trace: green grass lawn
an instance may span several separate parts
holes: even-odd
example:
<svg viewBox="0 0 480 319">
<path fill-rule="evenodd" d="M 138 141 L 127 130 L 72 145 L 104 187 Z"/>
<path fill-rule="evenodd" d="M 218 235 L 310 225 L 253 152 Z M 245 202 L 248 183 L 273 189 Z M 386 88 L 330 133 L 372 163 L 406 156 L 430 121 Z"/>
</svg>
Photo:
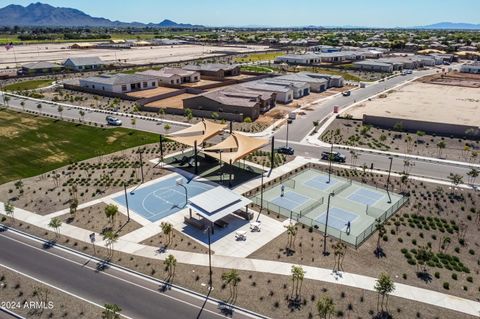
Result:
<svg viewBox="0 0 480 319">
<path fill-rule="evenodd" d="M 30 90 L 49 86 L 52 82 L 52 80 L 42 79 L 44 80 L 33 80 L 20 82 L 7 85 L 3 88 L 7 91 L 15 91 Z"/>
<path fill-rule="evenodd" d="M 259 66 L 255 66 L 245 65 L 247 66 L 242 66 L 241 69 L 243 71 L 255 72 L 262 73 L 269 73 L 273 72 L 273 69 L 267 67 Z"/>
<path fill-rule="evenodd" d="M 70 123 L 0 109 L 0 147 L 1 151 L 0 162 L 0 184 L 19 179 L 38 175 L 56 169 L 72 162 L 79 161 L 105 154 L 112 153 L 120 150 L 145 144 L 153 143 L 158 141 L 158 135 L 122 128 L 100 128 Z"/>
<path fill-rule="evenodd" d="M 266 53 L 250 54 L 244 57 L 238 57 L 233 60 L 237 63 L 246 63 L 250 62 L 267 61 L 273 60 L 277 57 L 286 54 L 282 52 L 268 52 Z"/>
</svg>

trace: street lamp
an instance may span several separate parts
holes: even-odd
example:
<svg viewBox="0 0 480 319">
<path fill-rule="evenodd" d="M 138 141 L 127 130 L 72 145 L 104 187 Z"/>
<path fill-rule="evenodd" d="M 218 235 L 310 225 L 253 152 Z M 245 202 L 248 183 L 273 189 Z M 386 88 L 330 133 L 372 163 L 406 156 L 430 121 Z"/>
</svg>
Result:
<svg viewBox="0 0 480 319">
<path fill-rule="evenodd" d="M 329 214 L 330 204 L 330 200 L 334 195 L 334 193 L 332 191 L 328 196 L 327 205 L 326 218 L 324 232 L 324 240 L 323 255 L 328 257 L 329 253 L 327 250 L 327 231 Z"/>
<path fill-rule="evenodd" d="M 125 182 L 124 183 L 124 190 L 125 200 L 127 212 L 128 222 L 130 221 L 129 206 L 128 201 L 127 190 L 127 186 Z"/>
<path fill-rule="evenodd" d="M 211 255 L 211 225 L 210 225 L 206 228 L 205 232 L 206 231 L 208 235 L 208 241 L 209 259 L 209 290 L 213 289 L 212 288 L 212 272 Z"/>
<path fill-rule="evenodd" d="M 390 161 L 388 174 L 387 181 L 387 187 L 386 187 L 388 198 L 389 198 L 388 203 L 391 203 L 391 198 L 389 190 L 389 186 L 391 171 L 392 167 L 393 157 L 390 156 L 389 159 Z"/>
<path fill-rule="evenodd" d="M 286 132 L 286 147 L 288 147 L 289 133 L 289 124 L 293 123 L 292 122 L 292 120 L 291 119 L 287 119 Z"/>
<path fill-rule="evenodd" d="M 185 191 L 185 207 L 188 203 L 188 191 L 186 187 L 183 183 L 183 179 L 182 178 L 178 178 L 177 180 L 176 178 L 176 185 L 179 186 L 183 187 Z"/>
<path fill-rule="evenodd" d="M 142 153 L 143 155 L 143 150 L 140 149 L 139 152 L 140 162 L 141 176 L 141 180 L 142 184 L 144 183 L 144 179 L 143 164 L 143 160 Z"/>
<path fill-rule="evenodd" d="M 262 163 L 261 181 L 261 192 L 260 197 L 261 201 L 260 205 L 260 209 L 257 219 L 257 222 L 263 209 L 263 205 L 264 187 L 264 164 Z"/>
</svg>

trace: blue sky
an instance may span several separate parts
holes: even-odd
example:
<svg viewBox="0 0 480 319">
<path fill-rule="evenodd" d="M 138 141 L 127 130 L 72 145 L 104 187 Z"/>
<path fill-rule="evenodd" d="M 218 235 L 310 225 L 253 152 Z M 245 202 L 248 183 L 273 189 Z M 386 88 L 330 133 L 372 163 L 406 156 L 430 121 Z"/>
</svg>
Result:
<svg viewBox="0 0 480 319">
<path fill-rule="evenodd" d="M 213 26 L 238 25 L 299 26 L 303 25 L 342 26 L 348 25 L 380 27 L 403 27 L 429 24 L 443 21 L 457 22 L 480 23 L 480 0 L 340 0 L 198 0 L 138 0 L 134 1 L 120 0 L 45 0 L 41 2 L 56 6 L 71 7 L 79 9 L 93 16 L 101 16 L 112 20 L 150 22 L 159 22 L 166 18 L 179 22 L 198 24 Z M 20 0 L 14 1 L 0 0 L 0 8 L 11 3 L 25 5 L 33 2 Z"/>
</svg>

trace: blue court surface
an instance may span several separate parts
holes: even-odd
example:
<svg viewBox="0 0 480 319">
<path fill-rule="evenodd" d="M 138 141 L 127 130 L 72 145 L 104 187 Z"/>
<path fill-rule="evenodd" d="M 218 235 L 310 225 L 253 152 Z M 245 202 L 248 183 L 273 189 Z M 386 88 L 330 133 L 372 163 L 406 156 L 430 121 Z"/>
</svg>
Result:
<svg viewBox="0 0 480 319">
<path fill-rule="evenodd" d="M 183 185 L 187 188 L 188 198 L 195 196 L 215 187 L 206 183 L 193 180 L 189 182 L 185 177 L 176 174 L 174 177 L 162 180 L 158 182 L 136 190 L 132 193 L 127 193 L 129 209 L 140 215 L 150 221 L 153 222 L 175 213 L 184 208 L 186 203 L 185 192 L 184 188 L 176 185 L 176 181 L 179 177 L 183 179 Z M 112 199 L 126 208 L 125 197 L 123 194 Z"/>
<path fill-rule="evenodd" d="M 330 188 L 331 186 L 336 184 L 336 179 L 335 181 L 332 177 L 329 184 L 328 181 L 328 176 L 322 175 L 319 176 L 316 176 L 308 180 L 304 183 L 305 185 L 315 189 L 319 189 L 322 190 Z"/>
<path fill-rule="evenodd" d="M 328 226 L 334 228 L 338 230 L 345 230 L 347 222 L 351 223 L 359 216 L 355 214 L 341 209 L 340 208 L 332 207 L 329 211 Z M 316 218 L 316 221 L 320 223 L 325 224 L 326 220 L 326 211 L 323 214 Z"/>
<path fill-rule="evenodd" d="M 348 199 L 357 202 L 370 206 L 374 205 L 375 204 L 381 199 L 385 196 L 384 195 L 380 193 L 370 190 L 363 188 L 356 190 L 355 192 L 348 196 Z"/>
<path fill-rule="evenodd" d="M 295 192 L 291 191 L 286 191 L 283 197 L 280 196 L 280 195 L 276 198 L 270 201 L 272 203 L 288 210 L 293 211 L 297 208 L 301 206 L 310 200 L 310 198 L 301 195 Z"/>
</svg>

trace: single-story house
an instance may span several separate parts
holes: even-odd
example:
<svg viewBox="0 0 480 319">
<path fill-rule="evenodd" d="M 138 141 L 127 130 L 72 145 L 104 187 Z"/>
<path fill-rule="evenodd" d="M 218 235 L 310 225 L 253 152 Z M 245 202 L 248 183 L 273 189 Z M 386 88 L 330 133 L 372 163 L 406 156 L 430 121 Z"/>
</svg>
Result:
<svg viewBox="0 0 480 319">
<path fill-rule="evenodd" d="M 293 54 L 281 56 L 275 58 L 274 63 L 280 63 L 295 64 L 306 65 L 313 64 L 317 64 L 321 62 L 319 55 L 311 53 L 309 54 Z"/>
<path fill-rule="evenodd" d="M 183 67 L 184 70 L 193 71 L 197 72 L 204 76 L 208 76 L 220 79 L 231 76 L 236 76 L 240 75 L 240 66 L 235 64 L 229 65 L 231 64 L 224 64 L 216 63 L 214 64 L 187 65 Z"/>
<path fill-rule="evenodd" d="M 328 89 L 328 80 L 323 78 L 314 78 L 306 75 L 302 73 L 292 73 L 273 78 L 275 79 L 282 80 L 286 80 L 298 82 L 308 83 L 310 87 L 310 91 L 313 92 L 322 92 Z"/>
<path fill-rule="evenodd" d="M 262 112 L 264 112 L 275 106 L 276 97 L 274 92 L 262 92 L 251 90 L 241 86 L 237 85 L 228 88 L 218 89 L 194 96 L 183 100 L 183 108 L 192 110 L 194 115 L 201 113 L 205 116 L 211 115 L 214 112 L 218 114 L 218 118 L 231 118 L 228 114 L 237 115 L 241 115 L 242 120 L 248 117 L 252 120 L 256 120 Z"/>
<path fill-rule="evenodd" d="M 324 74 L 308 72 L 300 72 L 296 74 L 304 76 L 314 79 L 323 79 L 327 80 L 328 84 L 327 86 L 328 88 L 335 87 L 343 87 L 344 85 L 344 78 L 341 76 L 336 75 Z"/>
<path fill-rule="evenodd" d="M 84 78 L 79 80 L 80 86 L 89 89 L 117 93 L 129 93 L 127 92 L 156 88 L 158 85 L 158 81 L 156 77 L 147 75 L 135 74 L 123 74 L 106 74 Z"/>
<path fill-rule="evenodd" d="M 393 72 L 394 66 L 390 63 L 381 62 L 374 60 L 366 60 L 364 61 L 358 61 L 353 63 L 353 67 L 363 71 L 382 72 L 387 72 L 389 73 Z"/>
<path fill-rule="evenodd" d="M 55 63 L 45 62 L 32 62 L 34 63 L 29 63 L 22 66 L 20 72 L 19 70 L 19 74 L 39 74 L 52 73 L 59 72 L 63 70 L 63 66 Z"/>
<path fill-rule="evenodd" d="M 80 43 L 75 43 L 70 46 L 71 49 L 89 49 L 94 48 L 98 45 L 94 43 L 82 42 L 78 42 Z"/>
<path fill-rule="evenodd" d="M 67 69 L 73 70 L 76 71 L 83 71 L 96 70 L 103 69 L 107 64 L 107 63 L 103 61 L 98 57 L 94 56 L 92 57 L 76 57 L 68 58 L 63 64 L 63 66 Z"/>
<path fill-rule="evenodd" d="M 297 99 L 301 98 L 310 94 L 310 86 L 307 82 L 297 81 L 293 81 L 288 79 L 276 78 L 273 78 L 269 79 L 261 80 L 258 82 L 267 84 L 283 86 L 287 87 L 292 88 L 293 92 L 293 99 Z"/>
<path fill-rule="evenodd" d="M 460 72 L 467 73 L 480 74 L 480 62 L 476 62 L 477 63 L 468 64 L 461 65 Z"/>
<path fill-rule="evenodd" d="M 364 52 L 360 51 L 338 51 L 340 52 L 319 53 L 318 55 L 321 61 L 321 62 L 334 63 L 339 63 L 353 61 L 364 60 L 365 56 Z"/>
<path fill-rule="evenodd" d="M 275 84 L 271 84 L 265 83 L 258 81 L 253 81 L 251 82 L 246 82 L 241 84 L 243 87 L 254 91 L 275 93 L 276 100 L 278 103 L 282 103 L 286 104 L 292 102 L 294 97 L 294 89 L 290 86 Z"/>
<path fill-rule="evenodd" d="M 160 70 L 149 70 L 136 73 L 138 74 L 149 75 L 157 77 L 160 83 L 170 84 L 174 85 L 178 85 L 184 83 L 191 83 L 200 81 L 200 73 L 196 71 L 191 71 L 178 68 L 165 67 Z"/>
</svg>

